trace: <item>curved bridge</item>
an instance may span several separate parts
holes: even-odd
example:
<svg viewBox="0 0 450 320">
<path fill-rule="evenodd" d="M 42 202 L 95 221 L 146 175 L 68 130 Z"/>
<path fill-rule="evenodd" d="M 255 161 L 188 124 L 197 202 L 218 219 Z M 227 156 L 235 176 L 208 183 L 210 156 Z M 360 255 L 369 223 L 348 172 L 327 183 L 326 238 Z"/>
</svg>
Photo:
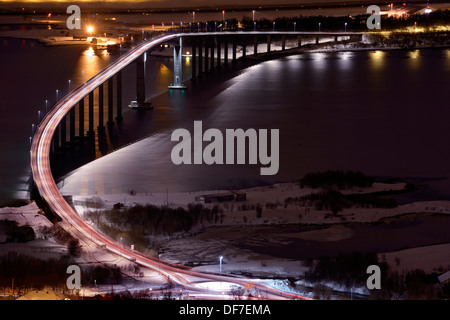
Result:
<svg viewBox="0 0 450 320">
<path fill-rule="evenodd" d="M 272 296 L 277 297 L 307 299 L 294 294 L 284 293 L 272 288 L 255 283 L 250 279 L 218 274 L 192 272 L 187 267 L 164 263 L 157 259 L 152 258 L 125 247 L 98 231 L 82 219 L 63 197 L 58 189 L 52 174 L 50 162 L 50 157 L 54 137 L 60 123 L 65 122 L 66 115 L 74 112 L 75 105 L 81 102 L 84 97 L 91 94 L 96 88 L 100 87 L 106 82 L 110 83 L 111 78 L 129 64 L 140 58 L 148 51 L 156 48 L 160 45 L 168 42 L 187 37 L 194 39 L 216 39 L 220 37 L 226 41 L 230 39 L 233 46 L 232 62 L 236 60 L 236 39 L 243 37 L 268 37 L 268 51 L 270 51 L 270 36 L 291 36 L 302 37 L 306 35 L 316 37 L 332 36 L 336 38 L 342 36 L 352 36 L 360 39 L 362 35 L 355 33 L 313 33 L 291 32 L 284 33 L 276 32 L 218 32 L 214 33 L 182 33 L 165 35 L 142 43 L 128 52 L 92 78 L 72 91 L 56 104 L 47 114 L 39 125 L 33 138 L 31 149 L 31 167 L 34 182 L 42 198 L 52 211 L 71 226 L 69 231 L 86 244 L 93 244 L 104 247 L 108 250 L 142 265 L 156 270 L 169 277 L 173 281 L 187 288 L 194 290 L 200 290 L 192 283 L 194 277 L 196 282 L 200 279 L 207 281 L 220 281 L 234 283 L 239 285 L 246 286 L 250 283 L 259 287 Z M 199 68 L 198 74 L 195 62 L 194 64 L 193 78 L 203 73 L 203 69 Z M 196 45 L 194 40 L 192 48 L 196 51 Z M 208 51 L 207 44 L 204 51 L 206 55 Z M 200 55 L 203 50 L 198 45 Z M 218 61 L 222 61 L 219 55 Z M 111 112 L 109 118 L 113 118 Z M 71 128 L 71 136 L 74 129 Z M 119 112 L 117 119 L 121 116 Z M 92 117 L 90 109 L 90 118 Z"/>
</svg>

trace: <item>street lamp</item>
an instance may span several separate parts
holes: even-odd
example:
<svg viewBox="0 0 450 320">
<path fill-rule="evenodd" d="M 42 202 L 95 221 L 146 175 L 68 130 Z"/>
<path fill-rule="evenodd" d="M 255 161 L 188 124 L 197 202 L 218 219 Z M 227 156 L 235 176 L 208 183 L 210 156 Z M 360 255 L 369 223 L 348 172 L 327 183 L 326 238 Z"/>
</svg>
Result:
<svg viewBox="0 0 450 320">
<path fill-rule="evenodd" d="M 221 256 L 219 257 L 220 263 L 220 273 L 222 273 L 222 264 L 223 256 Z"/>
<path fill-rule="evenodd" d="M 321 23 L 319 22 L 318 26 L 319 24 L 319 33 L 321 29 Z"/>
<path fill-rule="evenodd" d="M 347 29 L 347 22 L 345 22 L 345 33 Z"/>
<path fill-rule="evenodd" d="M 255 10 L 252 10 L 252 20 L 254 23 L 255 19 Z"/>
<path fill-rule="evenodd" d="M 256 31 L 256 22 L 254 22 L 254 31 Z"/>
<path fill-rule="evenodd" d="M 275 31 L 275 20 L 273 23 L 273 31 Z"/>
<path fill-rule="evenodd" d="M 42 122 L 41 121 L 41 112 L 39 109 L 38 114 L 38 123 Z"/>
<path fill-rule="evenodd" d="M 69 91 L 70 93 L 71 85 L 71 80 L 68 80 L 68 83 Z"/>
<path fill-rule="evenodd" d="M 193 21 L 191 22 L 195 23 L 195 11 L 192 12 L 193 17 Z"/>
<path fill-rule="evenodd" d="M 94 27 L 92 26 L 88 26 L 87 29 L 87 31 L 91 36 L 94 31 Z"/>
<path fill-rule="evenodd" d="M 56 101 L 57 103 L 59 99 L 58 94 L 59 90 L 57 88 L 56 91 Z"/>
<path fill-rule="evenodd" d="M 222 22 L 226 21 L 225 20 L 225 10 L 222 10 Z"/>
<path fill-rule="evenodd" d="M 294 33 L 296 30 L 296 22 L 294 22 Z"/>
<path fill-rule="evenodd" d="M 45 100 L 46 112 L 47 114 L 48 110 L 48 100 Z"/>
</svg>

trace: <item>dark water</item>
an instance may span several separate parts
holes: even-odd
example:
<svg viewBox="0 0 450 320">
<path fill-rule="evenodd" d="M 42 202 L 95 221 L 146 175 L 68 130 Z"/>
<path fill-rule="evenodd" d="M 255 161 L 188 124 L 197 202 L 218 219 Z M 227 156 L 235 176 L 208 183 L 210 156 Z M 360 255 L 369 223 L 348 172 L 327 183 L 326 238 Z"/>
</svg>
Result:
<svg viewBox="0 0 450 320">
<path fill-rule="evenodd" d="M 450 242 L 450 235 L 448 231 L 448 227 L 450 223 L 450 217 L 446 216 L 426 216 L 422 217 L 411 217 L 392 221 L 388 224 L 377 225 L 365 224 L 351 224 L 346 226 L 354 232 L 351 237 L 338 241 L 324 242 L 283 237 L 284 233 L 295 233 L 299 230 L 293 230 L 292 226 L 279 228 L 279 236 L 290 243 L 281 245 L 266 243 L 263 245 L 250 245 L 244 242 L 240 243 L 235 243 L 238 247 L 279 257 L 286 259 L 294 259 L 305 260 L 309 258 L 316 259 L 322 256 L 329 255 L 336 255 L 341 253 L 364 252 L 387 252 L 422 246 L 441 244 Z"/>
<path fill-rule="evenodd" d="M 108 54 L 104 51 L 96 52 L 83 46 L 46 47 L 36 41 L 0 38 L 0 147 L 0 206 L 6 205 L 17 199 L 25 198 L 30 175 L 29 158 L 30 137 L 32 133 L 32 125 L 37 123 L 43 117 L 45 110 L 53 105 L 58 97 L 60 99 L 72 89 L 81 84 L 104 68 L 111 62 L 120 57 L 120 53 Z M 168 84 L 172 82 L 172 65 L 167 58 L 151 57 L 148 61 L 147 73 L 154 75 L 149 82 L 147 98 L 166 90 Z M 133 88 L 135 81 L 134 73 L 135 69 L 131 65 L 124 70 L 123 77 L 123 97 L 124 105 L 135 99 L 135 92 Z"/>
<path fill-rule="evenodd" d="M 207 104 L 213 104 L 216 109 L 205 121 L 205 126 L 221 129 L 232 128 L 280 128 L 280 170 L 275 177 L 263 177 L 259 175 L 259 167 L 216 166 L 183 168 L 183 189 L 215 188 L 293 180 L 308 172 L 332 169 L 359 170 L 369 175 L 417 178 L 444 178 L 450 176 L 450 132 L 448 128 L 449 110 L 448 89 L 450 85 L 450 49 L 346 53 L 323 53 L 305 54 L 262 63 L 246 70 L 238 77 L 230 80 L 225 90 Z M 0 39 L 0 68 L 1 72 L 0 127 L 1 140 L 0 169 L 0 203 L 14 199 L 29 175 L 29 139 L 33 123 L 38 122 L 38 112 L 46 109 L 45 99 L 49 100 L 49 106 L 55 102 L 57 88 L 60 96 L 68 91 L 68 79 L 74 87 L 95 73 L 120 55 L 93 55 L 81 47 L 44 47 L 33 41 Z M 164 91 L 172 80 L 170 59 L 153 57 L 148 64 L 152 78 L 147 97 Z M 427 184 L 427 198 L 444 198 L 450 195 L 448 179 Z M 133 69 L 125 72 L 124 102 L 133 100 Z M 160 163 L 161 167 L 171 166 L 170 157 Z M 166 177 L 161 177 L 155 184 L 164 185 Z M 209 106 L 197 100 L 197 108 Z M 178 176 L 174 172 L 170 178 Z"/>
</svg>

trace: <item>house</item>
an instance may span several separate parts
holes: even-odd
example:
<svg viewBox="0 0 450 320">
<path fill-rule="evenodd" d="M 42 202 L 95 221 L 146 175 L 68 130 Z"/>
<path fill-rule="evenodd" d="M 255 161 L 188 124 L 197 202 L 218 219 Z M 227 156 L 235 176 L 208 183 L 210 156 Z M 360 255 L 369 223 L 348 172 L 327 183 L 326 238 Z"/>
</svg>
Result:
<svg viewBox="0 0 450 320">
<path fill-rule="evenodd" d="M 450 282 L 450 271 L 447 272 L 442 274 L 443 275 L 438 276 L 438 279 L 441 284 L 443 284 L 449 282 Z"/>
</svg>

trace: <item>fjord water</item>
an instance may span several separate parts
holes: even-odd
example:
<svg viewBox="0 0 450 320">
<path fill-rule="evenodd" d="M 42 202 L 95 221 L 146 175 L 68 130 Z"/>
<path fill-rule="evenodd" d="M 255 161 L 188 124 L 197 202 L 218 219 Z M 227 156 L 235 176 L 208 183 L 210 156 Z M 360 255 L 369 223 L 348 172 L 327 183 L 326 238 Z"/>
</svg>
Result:
<svg viewBox="0 0 450 320">
<path fill-rule="evenodd" d="M 197 110 L 213 108 L 204 119 L 185 118 L 187 124 L 191 120 L 204 120 L 205 127 L 223 130 L 230 128 L 280 129 L 280 170 L 276 176 L 259 176 L 259 166 L 205 166 L 175 166 L 170 160 L 170 150 L 174 146 L 168 134 L 161 143 L 149 144 L 148 159 L 142 159 L 143 170 L 135 167 L 132 159 L 118 163 L 115 171 L 126 174 L 134 169 L 146 184 L 141 191 L 135 181 L 109 180 L 126 190 L 131 187 L 142 192 L 164 192 L 169 185 L 172 192 L 225 188 L 236 188 L 296 179 L 308 172 L 332 169 L 359 170 L 369 175 L 414 178 L 440 178 L 449 176 L 450 172 L 448 90 L 450 86 L 450 49 L 446 49 L 381 51 L 303 54 L 265 62 L 243 70 L 240 75 L 228 80 L 226 86 L 218 88 L 212 100 L 195 102 Z M 46 98 L 52 104 L 56 98 L 56 88 L 60 96 L 67 93 L 70 79 L 71 86 L 79 85 L 120 55 L 91 55 L 84 47 L 44 47 L 35 41 L 0 39 L 1 88 L 0 147 L 0 199 L 2 205 L 17 197 L 17 192 L 29 177 L 29 151 L 32 123 L 37 123 L 39 111 L 44 112 Z M 171 58 L 151 57 L 149 64 L 153 78 L 149 94 L 163 93 L 172 79 Z M 428 197 L 443 198 L 450 195 L 446 179 L 429 184 Z M 125 89 L 124 101 L 133 100 L 132 80 Z M 168 105 L 180 115 L 190 111 Z M 132 79 L 132 70 L 124 76 Z M 176 128 L 167 128 L 168 132 Z"/>
</svg>

